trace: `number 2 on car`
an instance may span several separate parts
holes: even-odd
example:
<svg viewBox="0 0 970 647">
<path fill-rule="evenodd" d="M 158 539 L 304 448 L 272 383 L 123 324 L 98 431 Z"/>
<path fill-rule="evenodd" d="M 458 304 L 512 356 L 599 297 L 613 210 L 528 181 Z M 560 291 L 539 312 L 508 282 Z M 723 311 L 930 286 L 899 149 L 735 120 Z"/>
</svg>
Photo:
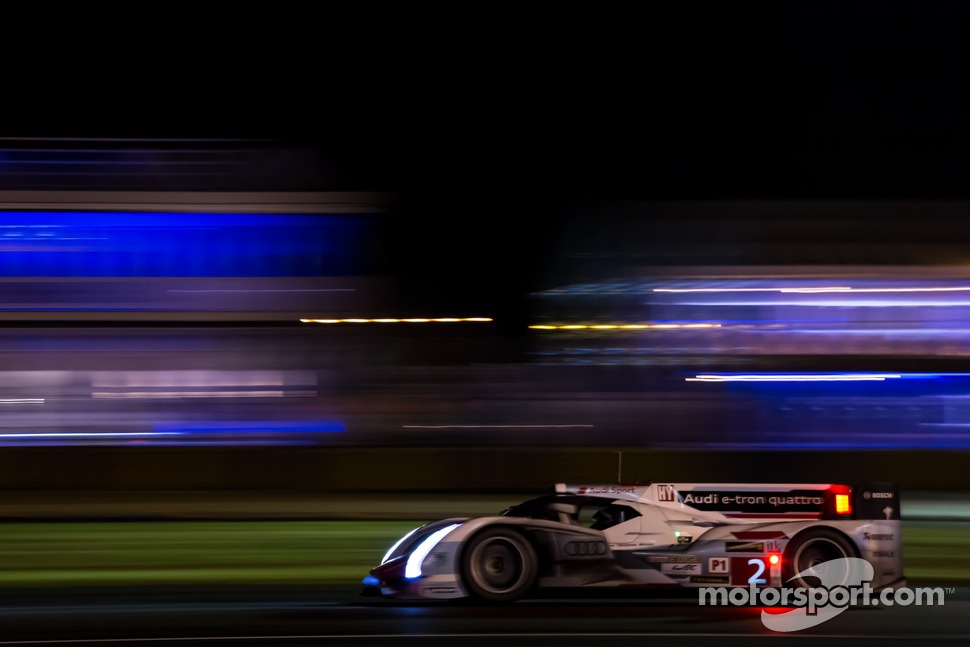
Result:
<svg viewBox="0 0 970 647">
<path fill-rule="evenodd" d="M 730 557 L 730 562 L 731 584 L 747 586 L 753 584 L 756 586 L 767 586 L 768 578 L 767 559 L 763 557 L 739 556 Z"/>
</svg>

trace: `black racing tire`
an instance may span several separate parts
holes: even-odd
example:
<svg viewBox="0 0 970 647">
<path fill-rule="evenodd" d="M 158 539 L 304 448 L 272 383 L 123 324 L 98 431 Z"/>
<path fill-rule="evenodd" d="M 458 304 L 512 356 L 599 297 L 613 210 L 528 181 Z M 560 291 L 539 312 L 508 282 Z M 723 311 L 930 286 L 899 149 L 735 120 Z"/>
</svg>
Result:
<svg viewBox="0 0 970 647">
<path fill-rule="evenodd" d="M 855 546 L 843 535 L 833 530 L 821 528 L 807 530 L 795 536 L 785 549 L 782 562 L 782 579 L 785 586 L 806 589 L 820 586 L 820 579 L 810 576 L 805 576 L 792 579 L 797 574 L 807 569 L 831 560 L 858 556 Z"/>
<path fill-rule="evenodd" d="M 538 571 L 536 551 L 528 539 L 518 532 L 508 528 L 497 527 L 485 529 L 469 539 L 462 551 L 461 570 L 464 584 L 469 593 L 477 599 L 492 602 L 512 602 L 518 600 L 531 590 L 535 583 Z"/>
</svg>

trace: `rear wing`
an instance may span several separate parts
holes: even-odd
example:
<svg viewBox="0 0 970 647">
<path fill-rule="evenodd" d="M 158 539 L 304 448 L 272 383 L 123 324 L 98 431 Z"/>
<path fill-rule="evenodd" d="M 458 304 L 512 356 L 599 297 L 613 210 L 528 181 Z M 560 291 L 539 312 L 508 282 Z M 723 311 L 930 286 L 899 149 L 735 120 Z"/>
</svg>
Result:
<svg viewBox="0 0 970 647">
<path fill-rule="evenodd" d="M 899 489 L 892 483 L 866 483 L 853 486 L 842 484 L 783 484 L 673 483 L 652 483 L 621 485 L 569 485 L 561 483 L 555 487 L 557 492 L 620 500 L 636 501 L 671 508 L 689 508 L 733 518 L 764 519 L 869 519 L 900 520 Z"/>
</svg>

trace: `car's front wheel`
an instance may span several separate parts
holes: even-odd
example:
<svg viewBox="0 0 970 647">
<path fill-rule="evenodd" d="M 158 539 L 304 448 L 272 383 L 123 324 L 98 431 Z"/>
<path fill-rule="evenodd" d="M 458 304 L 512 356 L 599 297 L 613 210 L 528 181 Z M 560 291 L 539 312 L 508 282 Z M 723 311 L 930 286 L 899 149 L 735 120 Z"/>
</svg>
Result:
<svg viewBox="0 0 970 647">
<path fill-rule="evenodd" d="M 512 602 L 526 594 L 534 585 L 537 574 L 537 560 L 535 550 L 529 541 L 521 533 L 505 528 L 491 528 L 483 531 L 472 537 L 464 548 L 462 560 L 462 571 L 465 586 L 472 595 L 480 599 L 495 602 Z"/>
</svg>

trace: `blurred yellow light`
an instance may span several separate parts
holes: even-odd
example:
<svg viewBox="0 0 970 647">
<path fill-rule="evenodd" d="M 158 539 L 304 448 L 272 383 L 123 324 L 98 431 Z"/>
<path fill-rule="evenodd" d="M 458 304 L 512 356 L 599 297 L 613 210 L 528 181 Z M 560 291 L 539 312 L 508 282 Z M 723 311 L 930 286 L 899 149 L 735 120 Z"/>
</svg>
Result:
<svg viewBox="0 0 970 647">
<path fill-rule="evenodd" d="M 851 511 L 848 494 L 835 494 L 835 509 L 837 514 L 845 514 Z"/>
<path fill-rule="evenodd" d="M 367 323 L 371 321 L 372 320 L 366 319 L 352 318 L 350 319 L 346 319 L 340 320 L 341 322 L 346 323 Z"/>
<path fill-rule="evenodd" d="M 627 330 L 660 329 L 660 330 L 675 329 L 701 329 L 720 328 L 722 324 L 714 323 L 668 324 L 631 324 L 613 323 L 611 324 L 535 324 L 529 326 L 530 329 L 545 330 L 575 330 L 580 329 L 613 330 L 619 329 Z"/>
</svg>

